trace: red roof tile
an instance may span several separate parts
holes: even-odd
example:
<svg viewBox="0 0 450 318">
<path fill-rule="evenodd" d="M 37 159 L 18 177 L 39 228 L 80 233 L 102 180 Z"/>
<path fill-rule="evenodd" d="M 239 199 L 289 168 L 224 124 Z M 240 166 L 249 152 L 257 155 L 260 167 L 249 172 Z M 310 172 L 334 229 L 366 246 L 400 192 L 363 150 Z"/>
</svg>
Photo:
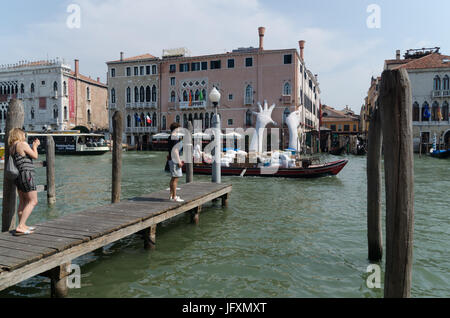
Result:
<svg viewBox="0 0 450 318">
<path fill-rule="evenodd" d="M 105 87 L 107 87 L 107 85 L 99 81 L 97 81 L 89 77 L 79 74 L 78 75 L 78 79 L 82 80 L 83 81 L 91 83 L 97 85 Z M 70 76 L 74 77 L 75 79 L 75 73 L 76 72 L 72 71 L 70 72 Z"/>
<path fill-rule="evenodd" d="M 156 59 L 156 57 L 150 54 L 146 53 L 147 54 L 144 54 L 132 57 L 126 58 L 125 58 L 121 61 L 122 60 L 117 60 L 106 62 L 109 63 L 123 62 L 130 61 L 135 61 L 149 59 Z"/>
<path fill-rule="evenodd" d="M 413 59 L 407 63 L 399 66 L 395 67 L 395 69 L 403 68 L 408 69 L 423 69 L 446 68 L 450 68 L 450 56 L 443 55 L 439 53 L 434 53 L 427 55 L 417 59 Z M 448 60 L 448 63 L 443 61 Z"/>
</svg>

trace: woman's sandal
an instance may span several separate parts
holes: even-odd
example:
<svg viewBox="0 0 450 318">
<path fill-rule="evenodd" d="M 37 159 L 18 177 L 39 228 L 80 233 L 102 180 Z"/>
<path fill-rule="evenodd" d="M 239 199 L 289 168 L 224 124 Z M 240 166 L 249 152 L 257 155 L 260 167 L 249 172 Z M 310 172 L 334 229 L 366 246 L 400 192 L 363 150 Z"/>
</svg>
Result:
<svg viewBox="0 0 450 318">
<path fill-rule="evenodd" d="M 22 232 L 14 231 L 14 236 L 18 236 L 29 235 L 33 233 L 32 231 L 28 230 L 24 232 Z"/>
</svg>

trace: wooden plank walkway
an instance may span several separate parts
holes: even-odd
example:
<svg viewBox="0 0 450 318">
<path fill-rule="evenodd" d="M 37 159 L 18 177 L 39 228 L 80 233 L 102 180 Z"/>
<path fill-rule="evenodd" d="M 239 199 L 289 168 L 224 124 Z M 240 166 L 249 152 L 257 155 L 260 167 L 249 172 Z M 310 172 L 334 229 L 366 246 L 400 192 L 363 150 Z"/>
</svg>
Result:
<svg viewBox="0 0 450 318">
<path fill-rule="evenodd" d="M 188 211 L 200 211 L 202 205 L 210 201 L 220 198 L 222 199 L 222 205 L 226 205 L 233 186 L 226 184 L 203 183 L 196 182 L 188 184 L 179 185 L 180 189 L 177 193 L 186 201 L 181 203 L 168 201 L 169 191 L 165 190 L 134 198 L 117 203 L 88 209 L 79 213 L 74 213 L 41 223 L 36 225 L 37 229 L 32 235 L 15 237 L 10 232 L 0 233 L 0 291 L 36 275 L 44 273 L 64 264 L 70 263 L 73 259 L 140 231 L 145 230 L 154 235 L 157 224 Z"/>
</svg>

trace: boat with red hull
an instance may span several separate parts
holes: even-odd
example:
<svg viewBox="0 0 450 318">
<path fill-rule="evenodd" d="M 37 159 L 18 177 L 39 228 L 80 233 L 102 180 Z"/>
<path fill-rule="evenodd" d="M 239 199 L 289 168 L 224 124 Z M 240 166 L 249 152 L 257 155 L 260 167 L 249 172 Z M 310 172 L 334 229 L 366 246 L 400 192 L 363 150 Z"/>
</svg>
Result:
<svg viewBox="0 0 450 318">
<path fill-rule="evenodd" d="M 252 165 L 235 165 L 231 164 L 229 167 L 223 166 L 221 168 L 221 174 L 224 176 L 250 176 L 271 177 L 294 178 L 314 178 L 332 175 L 337 175 L 344 167 L 348 162 L 348 160 L 340 160 L 323 164 L 311 165 L 306 168 L 299 167 L 285 168 L 279 167 L 277 170 L 269 167 L 261 167 L 256 164 Z M 211 175 L 212 171 L 212 164 L 200 163 L 202 164 L 194 164 L 193 171 L 196 174 Z M 183 171 L 185 171 L 185 165 L 183 165 Z"/>
</svg>

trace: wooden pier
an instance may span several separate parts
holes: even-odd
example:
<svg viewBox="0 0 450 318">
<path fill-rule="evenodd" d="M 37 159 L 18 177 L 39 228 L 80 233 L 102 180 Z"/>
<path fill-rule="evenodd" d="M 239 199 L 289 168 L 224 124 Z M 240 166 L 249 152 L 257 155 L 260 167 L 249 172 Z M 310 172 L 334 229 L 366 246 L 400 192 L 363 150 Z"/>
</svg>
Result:
<svg viewBox="0 0 450 318">
<path fill-rule="evenodd" d="M 201 207 L 206 203 L 218 199 L 222 199 L 222 206 L 226 206 L 233 186 L 228 184 L 206 183 L 195 182 L 178 186 L 182 189 L 176 192 L 186 201 L 181 203 L 169 201 L 169 191 L 165 190 L 99 207 L 94 207 L 79 213 L 70 214 L 36 225 L 37 229 L 33 234 L 24 236 L 14 236 L 9 232 L 0 233 L 0 290 L 10 287 L 36 275 L 43 275 L 51 278 L 52 296 L 62 297 L 67 294 L 66 280 L 69 274 L 66 269 L 73 259 L 98 249 L 104 246 L 136 233 L 144 235 L 144 248 L 154 248 L 157 224 L 186 212 L 190 212 L 193 222 L 198 223 Z"/>
</svg>

